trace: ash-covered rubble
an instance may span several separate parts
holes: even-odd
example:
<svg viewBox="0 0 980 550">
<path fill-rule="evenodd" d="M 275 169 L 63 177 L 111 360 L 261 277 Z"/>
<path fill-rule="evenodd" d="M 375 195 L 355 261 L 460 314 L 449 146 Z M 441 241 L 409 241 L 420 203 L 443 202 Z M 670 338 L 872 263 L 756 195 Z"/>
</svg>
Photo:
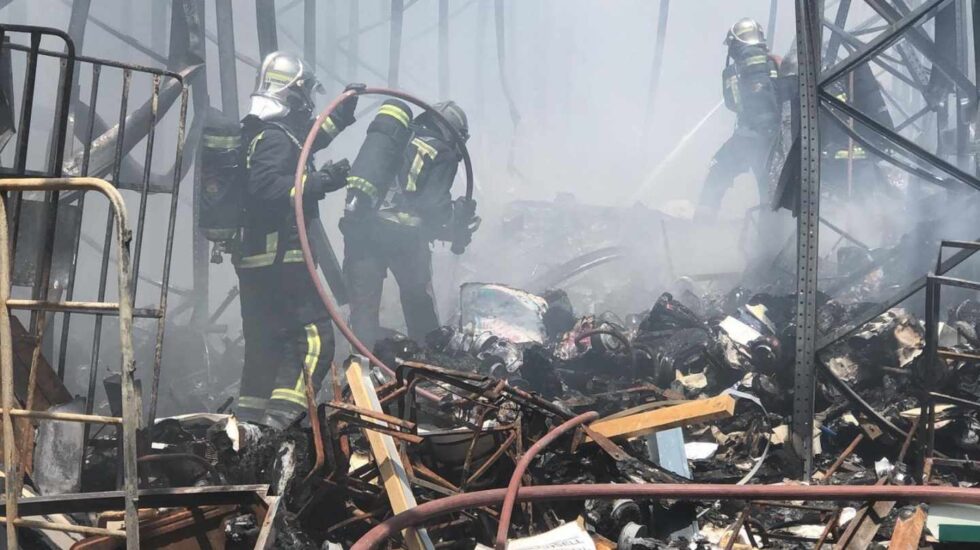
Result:
<svg viewBox="0 0 980 550">
<path fill-rule="evenodd" d="M 328 375 L 314 424 L 307 417 L 283 432 L 239 421 L 229 415 L 189 415 L 159 421 L 147 435 L 156 455 L 174 455 L 172 459 L 149 459 L 141 468 L 145 487 L 262 484 L 282 500 L 275 519 L 278 549 L 347 547 L 393 511 L 384 478 L 366 432 L 384 433 L 396 442 L 413 497 L 419 502 L 482 489 L 506 487 L 521 454 L 552 428 L 575 415 L 596 410 L 601 422 L 619 418 L 633 418 L 641 428 L 590 444 L 579 432 L 559 438 L 532 461 L 523 485 L 579 483 L 785 483 L 797 477 L 790 447 L 795 336 L 795 297 L 750 292 L 740 287 L 724 295 L 662 294 L 648 310 L 621 318 L 611 314 L 578 316 L 561 289 L 538 296 L 503 285 L 471 284 L 463 286 L 458 323 L 436 330 L 419 343 L 397 336 L 378 342 L 374 352 L 386 365 L 397 366 L 397 378 L 369 370 L 382 408 L 373 411 L 357 405 L 341 368 Z M 919 400 L 925 387 L 940 397 L 935 416 L 935 451 L 948 459 L 970 459 L 980 446 L 977 394 L 980 383 L 980 362 L 967 358 L 979 350 L 980 305 L 970 299 L 952 308 L 940 328 L 941 346 L 967 357 L 947 363 L 940 379 L 922 382 L 923 324 L 903 309 L 892 309 L 822 353 L 814 433 L 816 484 L 909 483 L 922 477 L 921 447 L 900 436 L 919 425 Z M 737 502 L 591 501 L 540 503 L 516 509 L 509 536 L 524 537 L 578 521 L 594 539 L 629 549 L 725 545 L 734 535 L 742 545 L 795 548 L 818 539 L 831 516 L 838 517 L 833 536 L 839 536 L 864 503 L 805 504 L 787 508 L 754 504 L 751 516 L 753 539 L 732 527 L 748 509 Z M 433 541 L 460 548 L 492 543 L 498 513 L 494 507 L 446 516 L 426 531 Z M 642 425 L 648 412 L 732 398 L 731 412 L 702 416 L 692 413 L 668 425 Z M 223 529 L 230 548 L 248 548 L 262 521 L 245 508 L 225 518 Z M 935 482 L 972 486 L 980 479 L 971 462 L 933 472 Z M 820 330 L 826 334 L 849 319 L 851 308 L 827 300 L 821 305 Z M 90 469 L 112 469 L 94 479 L 114 479 L 113 445 L 107 445 L 89 461 Z M 887 539 L 900 509 L 895 506 L 878 528 L 877 539 Z M 422 389 L 436 395 L 433 402 L 421 397 Z"/>
</svg>

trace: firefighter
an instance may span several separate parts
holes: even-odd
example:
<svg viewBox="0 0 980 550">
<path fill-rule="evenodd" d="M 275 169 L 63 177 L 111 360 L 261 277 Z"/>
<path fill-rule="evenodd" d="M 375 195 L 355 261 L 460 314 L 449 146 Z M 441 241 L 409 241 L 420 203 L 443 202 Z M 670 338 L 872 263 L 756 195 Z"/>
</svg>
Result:
<svg viewBox="0 0 980 550">
<path fill-rule="evenodd" d="M 721 147 L 712 159 L 707 178 L 702 188 L 696 218 L 704 220 L 715 219 L 723 197 L 738 175 L 751 171 L 755 177 L 761 204 L 769 200 L 768 158 L 774 138 L 780 122 L 780 109 L 777 93 L 778 64 L 776 58 L 770 55 L 762 29 L 758 22 L 745 18 L 735 23 L 729 30 L 724 43 L 728 48 L 725 68 L 722 73 L 723 94 L 726 106 L 737 115 L 734 133 Z"/>
<path fill-rule="evenodd" d="M 242 121 L 242 142 L 245 146 L 245 186 L 240 247 L 234 259 L 240 284 L 245 356 L 237 412 L 239 418 L 278 428 L 284 427 L 306 408 L 304 368 L 310 370 L 317 385 L 330 366 L 334 350 L 333 330 L 326 310 L 319 298 L 304 264 L 293 209 L 294 177 L 301 146 L 313 123 L 313 92 L 322 90 L 311 69 L 299 57 L 283 52 L 273 52 L 264 59 L 259 71 L 249 113 Z M 335 164 L 328 163 L 318 170 L 309 163 L 304 174 L 303 199 L 307 226 L 318 222 L 318 202 L 325 194 L 345 187 L 348 168 L 346 160 Z M 325 147 L 342 129 L 354 123 L 355 96 L 348 99 L 322 124 L 313 147 L 314 152 Z"/>
<path fill-rule="evenodd" d="M 352 329 L 367 346 L 372 346 L 379 337 L 379 314 L 384 279 L 390 269 L 398 285 L 408 336 L 418 342 L 439 326 L 433 295 L 430 247 L 434 239 L 449 240 L 455 218 L 472 216 L 472 204 L 467 211 L 466 199 L 452 200 L 450 192 L 461 158 L 450 131 L 442 126 L 430 112 L 424 112 L 413 120 L 409 107 L 400 101 L 388 101 L 379 111 L 351 169 L 349 177 L 347 202 L 341 226 L 345 241 L 344 273 L 348 283 Z M 464 111 L 454 102 L 448 101 L 434 106 L 464 140 L 468 137 L 468 123 Z"/>
</svg>

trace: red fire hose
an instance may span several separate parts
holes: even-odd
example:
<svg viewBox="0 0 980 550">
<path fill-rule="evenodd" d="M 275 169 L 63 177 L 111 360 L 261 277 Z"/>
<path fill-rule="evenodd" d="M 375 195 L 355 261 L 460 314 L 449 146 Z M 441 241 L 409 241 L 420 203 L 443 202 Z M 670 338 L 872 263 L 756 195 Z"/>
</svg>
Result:
<svg viewBox="0 0 980 550">
<path fill-rule="evenodd" d="M 466 174 L 466 197 L 471 200 L 473 191 L 473 173 L 471 160 L 463 139 L 452 125 L 439 113 L 426 103 L 406 93 L 389 89 L 364 87 L 345 91 L 330 103 L 319 115 L 307 135 L 299 156 L 294 181 L 294 209 L 299 237 L 305 264 L 319 296 L 333 321 L 343 335 L 357 351 L 391 376 L 395 377 L 395 372 L 376 357 L 357 337 L 346 322 L 319 278 L 307 235 L 303 205 L 303 192 L 302 181 L 307 161 L 314 141 L 324 120 L 344 101 L 353 95 L 385 95 L 406 101 L 422 108 L 431 113 L 442 126 L 452 134 L 463 160 Z M 418 394 L 432 401 L 439 401 L 438 396 L 423 389 L 418 389 Z"/>
<path fill-rule="evenodd" d="M 514 505 L 517 497 L 523 475 L 533 458 L 553 441 L 565 432 L 587 422 L 594 420 L 599 416 L 597 412 L 590 411 L 570 419 L 551 430 L 531 446 L 523 455 L 517 464 L 510 480 L 501 510 L 496 537 L 495 550 L 505 550 L 507 545 L 507 537 Z"/>
<path fill-rule="evenodd" d="M 846 485 L 741 485 L 719 484 L 576 484 L 570 485 L 537 486 L 521 488 L 517 496 L 517 502 L 630 498 L 634 499 L 713 500 L 840 501 L 905 501 L 931 503 L 935 502 L 980 504 L 980 489 L 942 486 Z M 394 516 L 374 527 L 353 545 L 350 550 L 373 550 L 404 529 L 418 526 L 436 517 L 461 510 L 497 505 L 504 500 L 506 489 L 499 488 L 454 495 L 428 502 Z"/>
</svg>

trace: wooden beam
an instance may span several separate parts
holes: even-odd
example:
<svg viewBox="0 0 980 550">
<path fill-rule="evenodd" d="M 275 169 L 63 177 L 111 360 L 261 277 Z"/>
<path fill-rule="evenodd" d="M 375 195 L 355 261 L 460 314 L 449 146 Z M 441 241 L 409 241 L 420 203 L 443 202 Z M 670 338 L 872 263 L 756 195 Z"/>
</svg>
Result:
<svg viewBox="0 0 980 550">
<path fill-rule="evenodd" d="M 418 506 L 411 490 L 408 477 L 398 449 L 392 436 L 365 428 L 364 433 L 369 442 L 372 454 L 381 476 L 385 490 L 393 512 L 397 514 Z M 358 360 L 351 358 L 348 362 L 346 374 L 355 403 L 360 409 L 368 409 L 379 413 L 383 412 L 368 370 L 363 368 Z M 432 550 L 434 546 L 424 529 L 405 529 L 403 535 L 409 550 Z M 388 424 L 380 420 L 364 417 L 363 422 L 376 424 L 388 428 Z"/>
<path fill-rule="evenodd" d="M 888 546 L 889 550 L 913 550 L 918 549 L 927 517 L 926 506 L 920 505 L 913 508 L 908 507 L 901 510 L 899 518 L 894 528 L 892 537 Z"/>
<path fill-rule="evenodd" d="M 702 423 L 733 416 L 736 400 L 727 393 L 707 399 L 701 399 L 618 418 L 600 419 L 590 425 L 591 429 L 609 438 L 634 438 L 677 427 L 682 427 Z"/>
</svg>

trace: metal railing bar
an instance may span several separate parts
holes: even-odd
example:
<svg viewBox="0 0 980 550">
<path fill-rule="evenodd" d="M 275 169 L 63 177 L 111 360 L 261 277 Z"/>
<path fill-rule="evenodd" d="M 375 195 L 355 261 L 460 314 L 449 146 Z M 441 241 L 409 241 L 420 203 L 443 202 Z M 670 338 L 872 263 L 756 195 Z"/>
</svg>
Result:
<svg viewBox="0 0 980 550">
<path fill-rule="evenodd" d="M 136 297 L 143 239 L 145 230 L 145 224 L 153 151 L 158 113 L 160 87 L 161 79 L 159 75 L 154 75 L 152 89 L 149 128 L 146 140 L 146 149 L 142 182 L 136 225 L 136 235 L 132 260 L 131 290 L 134 301 Z"/>
<path fill-rule="evenodd" d="M 152 368 L 153 375 L 150 400 L 148 425 L 152 426 L 156 416 L 163 346 L 166 324 L 165 320 L 168 307 L 173 248 L 177 213 L 179 201 L 179 192 L 182 173 L 183 156 L 185 140 L 185 125 L 188 106 L 188 90 L 186 86 L 182 91 L 175 158 L 173 191 L 171 197 L 169 220 L 165 245 L 163 270 L 161 276 L 159 309 L 161 320 L 157 326 L 156 343 Z"/>
<path fill-rule="evenodd" d="M 101 64 L 92 64 L 92 78 L 89 101 L 90 110 L 83 148 L 81 176 L 88 176 L 91 156 L 91 148 L 95 122 L 97 117 L 95 116 L 98 98 L 99 83 L 101 78 Z M 64 380 L 71 312 L 66 312 L 63 317 L 57 367 L 58 378 Z M 66 300 L 73 300 L 81 237 L 82 233 L 80 226 L 73 243 L 72 259 L 66 291 Z M 80 193 L 77 205 L 79 213 L 84 214 L 85 193 Z"/>
</svg>

